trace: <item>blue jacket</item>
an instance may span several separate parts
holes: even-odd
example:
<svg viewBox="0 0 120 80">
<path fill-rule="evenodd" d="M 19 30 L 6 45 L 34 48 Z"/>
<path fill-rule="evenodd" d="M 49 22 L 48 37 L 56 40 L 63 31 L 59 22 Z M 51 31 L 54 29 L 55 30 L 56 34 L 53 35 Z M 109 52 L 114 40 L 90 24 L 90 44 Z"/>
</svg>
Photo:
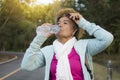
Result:
<svg viewBox="0 0 120 80">
<path fill-rule="evenodd" d="M 89 35 L 92 35 L 96 38 L 90 39 L 81 39 L 77 41 L 74 45 L 74 47 L 79 56 L 80 56 L 81 62 L 82 67 L 84 76 L 84 80 L 91 80 L 90 77 L 89 73 L 86 68 L 85 65 L 85 60 L 87 60 L 89 66 L 92 71 L 93 74 L 93 67 L 92 60 L 92 56 L 98 53 L 99 53 L 109 46 L 113 40 L 113 35 L 99 26 L 93 23 L 88 22 L 86 19 L 82 18 L 81 20 L 80 18 L 79 24 L 78 22 L 79 27 L 87 31 Z M 53 45 L 46 46 L 42 48 L 40 48 L 42 44 L 43 44 L 46 39 L 45 37 L 41 35 L 37 35 L 31 43 L 29 47 L 26 51 L 21 64 L 21 68 L 26 70 L 31 71 L 41 67 L 45 66 L 45 80 L 49 80 L 50 68 L 50 66 L 54 53 Z M 86 56 L 87 59 L 85 59 L 85 54 Z M 94 80 L 94 78 L 92 79 Z"/>
</svg>

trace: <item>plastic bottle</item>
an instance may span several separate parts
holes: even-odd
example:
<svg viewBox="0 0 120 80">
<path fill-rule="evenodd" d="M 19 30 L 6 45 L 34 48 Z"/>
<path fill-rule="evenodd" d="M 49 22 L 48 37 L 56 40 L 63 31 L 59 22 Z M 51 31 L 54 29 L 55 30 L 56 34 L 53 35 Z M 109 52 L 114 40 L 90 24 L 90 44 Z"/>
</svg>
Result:
<svg viewBox="0 0 120 80">
<path fill-rule="evenodd" d="M 45 35 L 48 34 L 51 32 L 55 33 L 56 34 L 60 31 L 60 27 L 57 25 L 52 25 L 50 26 L 38 26 L 36 30 L 37 34 L 39 34 L 44 35 L 45 33 Z"/>
<path fill-rule="evenodd" d="M 50 27 L 50 31 L 56 34 L 60 31 L 60 27 L 57 25 L 53 25 L 51 26 Z"/>
</svg>

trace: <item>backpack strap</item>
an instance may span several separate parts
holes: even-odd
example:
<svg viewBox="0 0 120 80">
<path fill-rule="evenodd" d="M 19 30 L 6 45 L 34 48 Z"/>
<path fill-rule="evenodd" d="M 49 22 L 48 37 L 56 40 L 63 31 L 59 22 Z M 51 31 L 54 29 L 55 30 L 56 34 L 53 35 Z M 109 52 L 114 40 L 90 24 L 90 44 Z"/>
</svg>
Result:
<svg viewBox="0 0 120 80">
<path fill-rule="evenodd" d="M 85 65 L 87 69 L 88 73 L 89 72 L 91 79 L 92 80 L 93 79 L 93 75 L 89 65 L 87 60 L 87 56 L 85 54 Z"/>
</svg>

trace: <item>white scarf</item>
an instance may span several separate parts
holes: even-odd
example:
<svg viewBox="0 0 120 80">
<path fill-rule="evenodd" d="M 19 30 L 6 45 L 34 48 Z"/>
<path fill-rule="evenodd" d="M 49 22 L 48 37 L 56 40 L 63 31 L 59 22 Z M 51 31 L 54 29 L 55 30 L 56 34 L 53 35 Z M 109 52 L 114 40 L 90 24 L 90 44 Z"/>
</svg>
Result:
<svg viewBox="0 0 120 80">
<path fill-rule="evenodd" d="M 58 60 L 56 72 L 56 80 L 73 80 L 72 74 L 71 73 L 70 66 L 68 58 L 69 53 L 70 53 L 75 42 L 77 41 L 75 37 L 73 37 L 73 38 L 69 40 L 64 44 L 62 44 L 57 40 L 54 41 L 53 44 L 56 55 L 57 60 Z"/>
</svg>

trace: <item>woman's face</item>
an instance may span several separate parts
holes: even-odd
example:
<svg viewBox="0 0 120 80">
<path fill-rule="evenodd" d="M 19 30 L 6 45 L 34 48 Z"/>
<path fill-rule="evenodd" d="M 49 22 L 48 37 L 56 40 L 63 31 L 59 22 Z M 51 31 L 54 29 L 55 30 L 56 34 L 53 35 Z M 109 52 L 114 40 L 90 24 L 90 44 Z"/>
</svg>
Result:
<svg viewBox="0 0 120 80">
<path fill-rule="evenodd" d="M 73 37 L 75 30 L 73 28 L 73 24 L 72 20 L 68 19 L 70 18 L 65 17 L 61 17 L 58 21 L 57 24 L 59 25 L 60 29 L 60 31 L 57 35 L 57 37 L 65 38 L 69 38 Z"/>
</svg>

